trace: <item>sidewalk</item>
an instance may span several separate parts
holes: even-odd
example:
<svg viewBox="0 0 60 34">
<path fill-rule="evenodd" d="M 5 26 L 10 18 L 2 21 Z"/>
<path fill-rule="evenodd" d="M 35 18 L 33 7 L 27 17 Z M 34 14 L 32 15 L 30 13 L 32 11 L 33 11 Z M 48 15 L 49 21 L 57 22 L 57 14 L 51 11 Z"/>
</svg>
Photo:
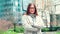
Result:
<svg viewBox="0 0 60 34">
<path fill-rule="evenodd" d="M 60 34 L 60 31 L 56 31 L 54 32 L 42 32 L 42 34 Z M 24 34 L 22 33 L 17 33 L 20 34 Z"/>
<path fill-rule="evenodd" d="M 44 34 L 56 34 L 56 32 L 41 32 Z"/>
<path fill-rule="evenodd" d="M 56 32 L 42 32 L 42 34 L 56 34 Z M 17 33 L 20 34 L 24 34 L 22 33 Z"/>
<path fill-rule="evenodd" d="M 17 33 L 20 34 L 24 34 L 22 33 Z"/>
</svg>

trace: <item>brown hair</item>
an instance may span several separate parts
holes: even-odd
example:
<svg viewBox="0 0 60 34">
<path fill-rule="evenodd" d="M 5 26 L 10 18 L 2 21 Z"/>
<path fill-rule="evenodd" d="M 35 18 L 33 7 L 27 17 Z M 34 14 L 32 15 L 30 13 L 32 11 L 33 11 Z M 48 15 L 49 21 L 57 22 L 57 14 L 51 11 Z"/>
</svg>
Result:
<svg viewBox="0 0 60 34">
<path fill-rule="evenodd" d="M 31 13 L 29 11 L 30 7 L 32 4 L 31 3 L 28 5 L 27 12 L 26 14 L 29 15 Z M 37 14 L 38 16 L 37 11 L 35 4 L 33 4 L 35 9 L 34 15 L 35 14 L 36 16 Z"/>
</svg>

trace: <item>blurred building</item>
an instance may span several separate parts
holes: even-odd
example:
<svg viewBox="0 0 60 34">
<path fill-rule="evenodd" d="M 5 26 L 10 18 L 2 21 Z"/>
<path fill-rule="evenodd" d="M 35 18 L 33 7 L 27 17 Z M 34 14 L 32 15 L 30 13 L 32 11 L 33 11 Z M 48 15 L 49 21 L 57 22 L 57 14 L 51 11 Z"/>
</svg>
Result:
<svg viewBox="0 0 60 34">
<path fill-rule="evenodd" d="M 9 20 L 13 21 L 18 20 L 15 22 L 20 21 L 21 14 L 20 7 L 20 0 L 0 0 L 0 19 Z"/>
<path fill-rule="evenodd" d="M 51 17 L 51 21 L 53 26 L 59 26 L 60 28 L 60 0 L 51 0 L 53 4 L 52 5 L 51 12 L 52 16 Z"/>
<path fill-rule="evenodd" d="M 11 17 L 13 13 L 12 14 L 13 8 L 13 2 L 10 0 L 0 0 L 0 19 L 4 19 L 9 20 L 10 17 L 11 19 Z"/>
</svg>

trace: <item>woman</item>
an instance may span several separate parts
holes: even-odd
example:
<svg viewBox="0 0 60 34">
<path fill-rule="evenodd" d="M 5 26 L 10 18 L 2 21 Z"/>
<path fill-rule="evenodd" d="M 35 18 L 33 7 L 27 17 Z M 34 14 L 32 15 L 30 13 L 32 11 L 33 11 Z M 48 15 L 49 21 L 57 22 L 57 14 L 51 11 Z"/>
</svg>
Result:
<svg viewBox="0 0 60 34">
<path fill-rule="evenodd" d="M 40 16 L 38 16 L 36 6 L 33 4 L 29 4 L 27 10 L 26 14 L 22 16 L 22 20 L 25 31 L 24 34 L 43 34 L 41 32 L 41 28 L 44 27 L 44 24 Z"/>
</svg>

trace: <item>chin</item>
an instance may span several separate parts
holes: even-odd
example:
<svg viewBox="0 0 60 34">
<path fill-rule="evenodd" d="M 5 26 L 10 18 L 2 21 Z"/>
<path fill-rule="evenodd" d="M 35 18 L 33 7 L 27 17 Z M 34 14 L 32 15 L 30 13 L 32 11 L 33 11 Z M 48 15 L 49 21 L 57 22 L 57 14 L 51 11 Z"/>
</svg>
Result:
<svg viewBox="0 0 60 34">
<path fill-rule="evenodd" d="M 33 14 L 35 13 L 30 13 Z"/>
<path fill-rule="evenodd" d="M 31 12 L 31 14 L 34 14 L 34 12 Z"/>
</svg>

